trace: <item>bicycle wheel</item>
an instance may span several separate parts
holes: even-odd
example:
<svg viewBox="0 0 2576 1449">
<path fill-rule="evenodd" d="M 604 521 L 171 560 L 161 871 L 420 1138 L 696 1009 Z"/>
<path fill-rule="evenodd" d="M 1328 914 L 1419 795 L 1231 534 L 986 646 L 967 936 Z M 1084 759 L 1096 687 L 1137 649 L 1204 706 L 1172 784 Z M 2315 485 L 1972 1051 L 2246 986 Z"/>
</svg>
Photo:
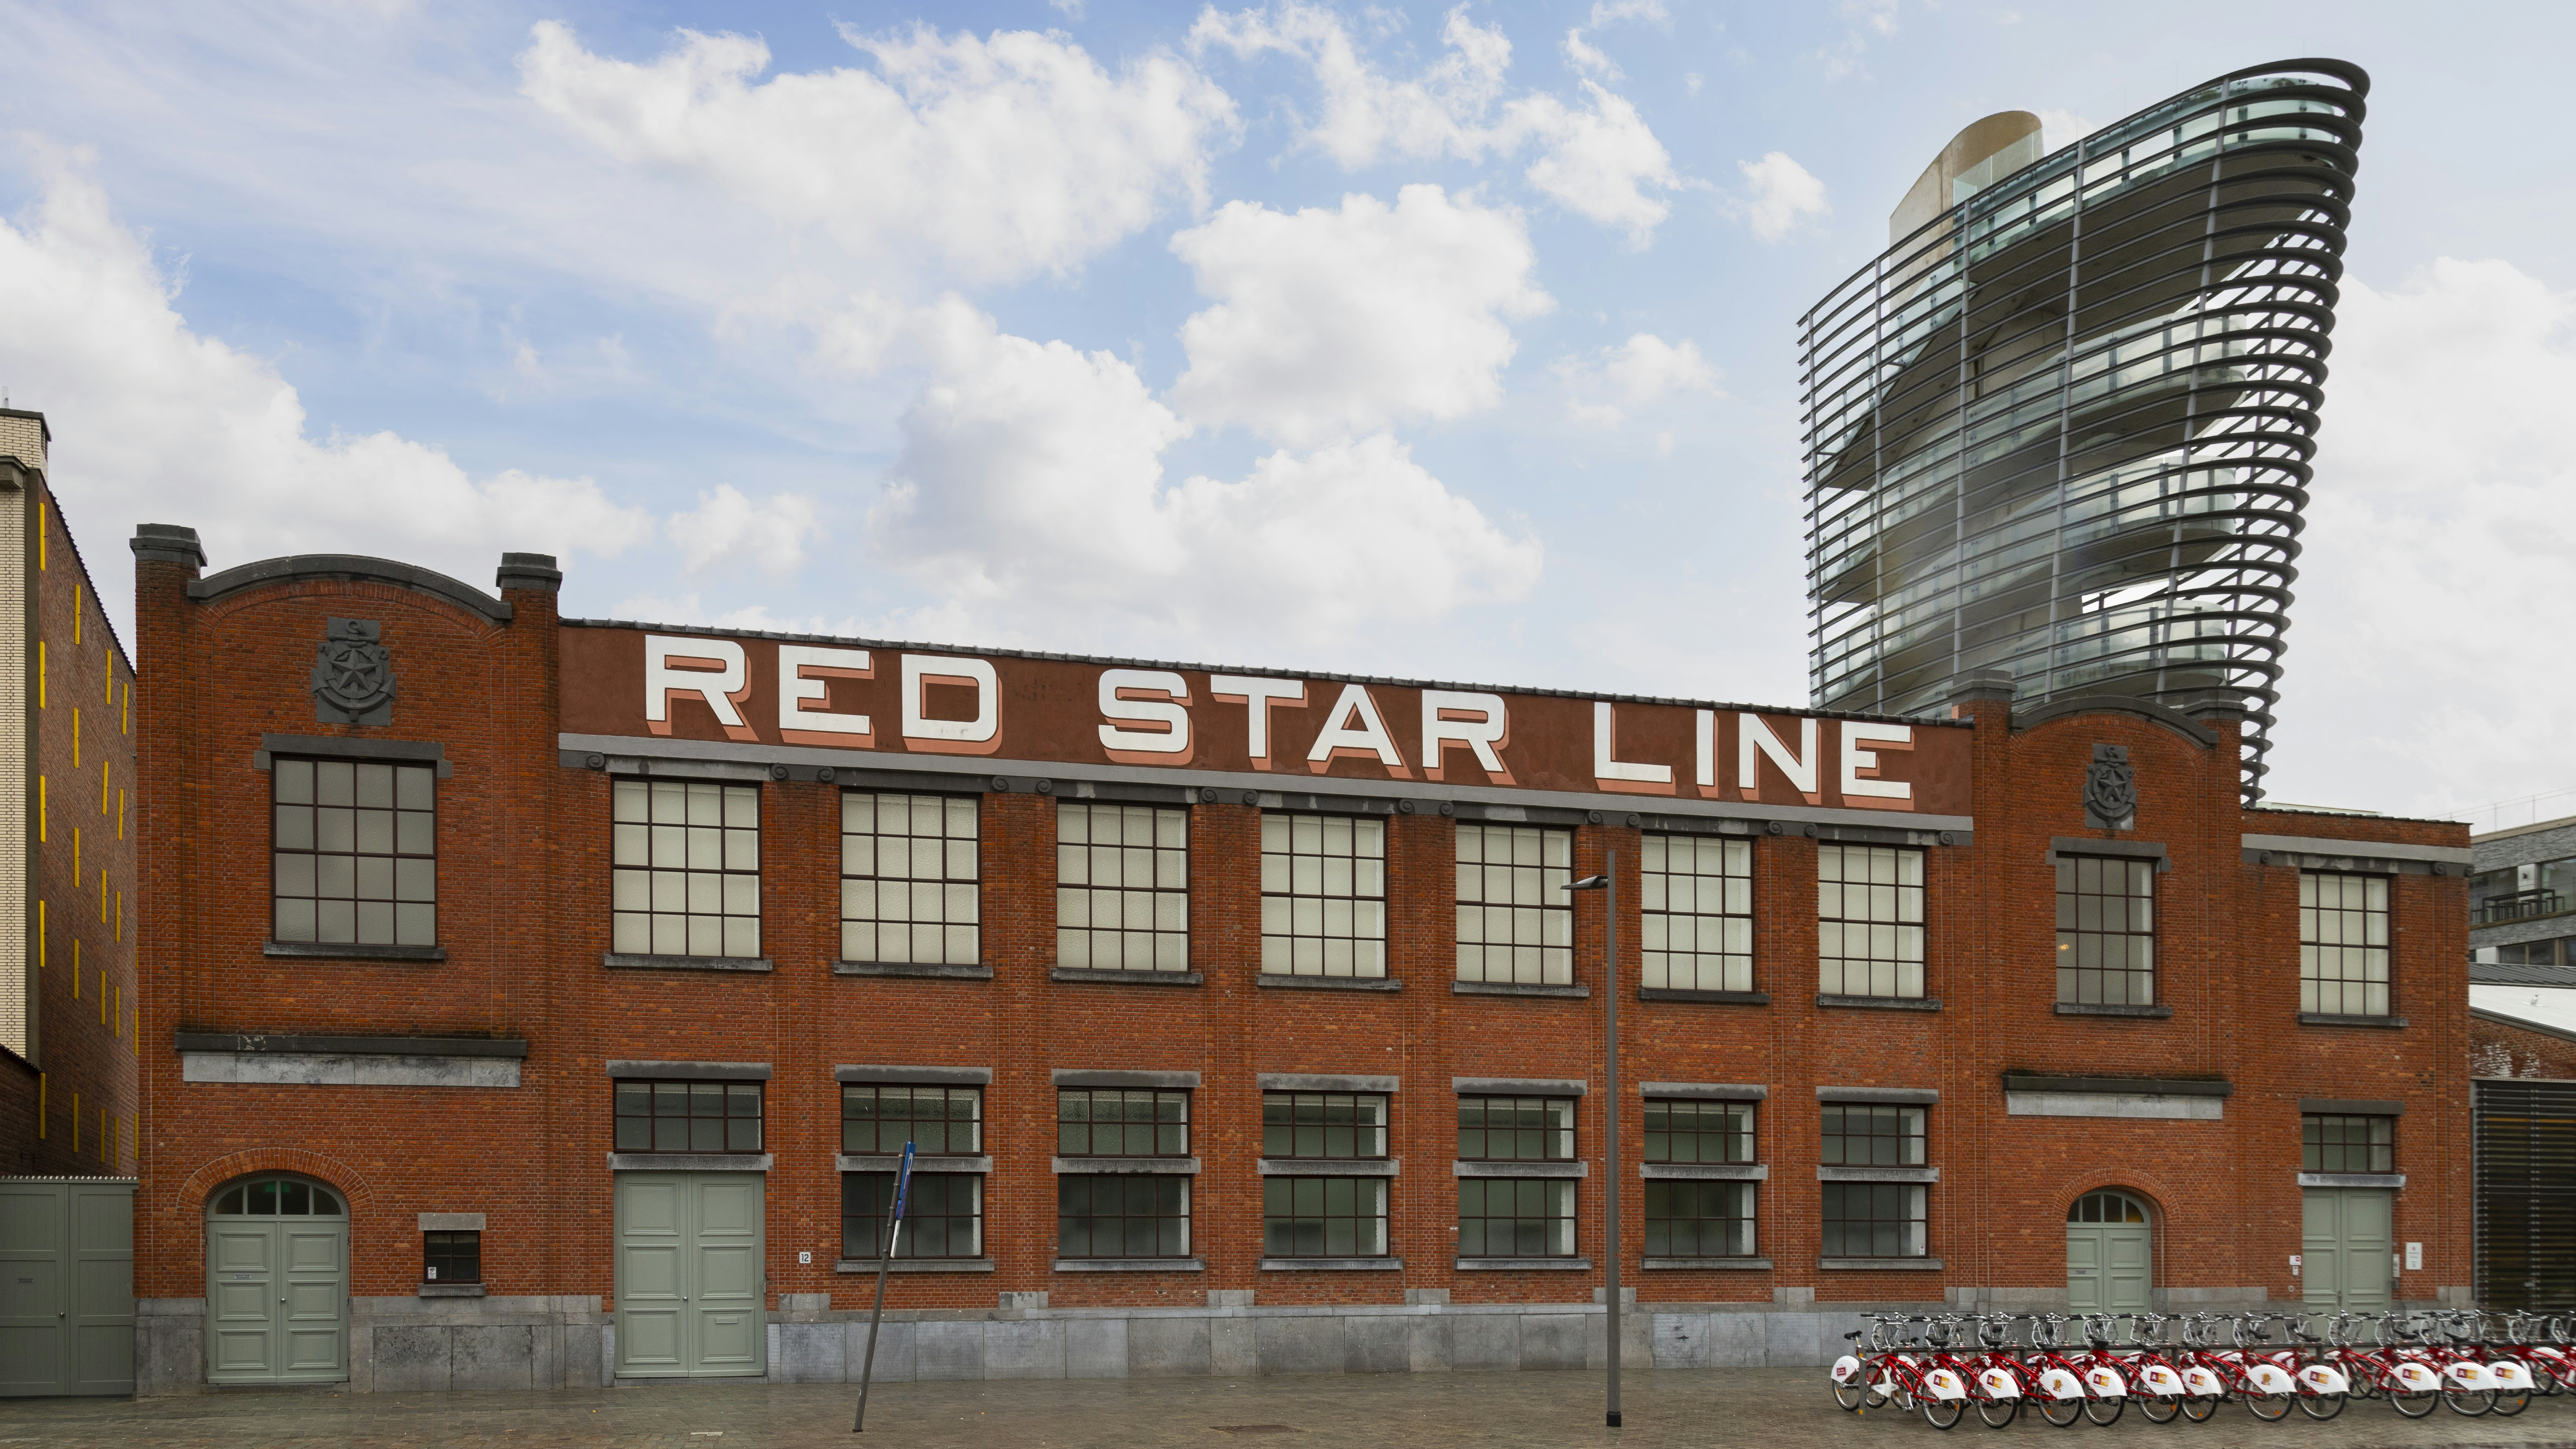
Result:
<svg viewBox="0 0 2576 1449">
<path fill-rule="evenodd" d="M 1849 1381 L 1835 1382 L 1832 1387 L 1834 1397 L 1839 1407 L 1847 1413 L 1860 1408 L 1869 1393 L 1867 1386 L 1868 1374 L 1866 1368 Z"/>
<path fill-rule="evenodd" d="M 2044 1421 L 2054 1427 L 2063 1428 L 2071 1427 L 2083 1417 L 2083 1399 L 2059 1399 L 2042 1391 L 2034 1400 Z"/>
<path fill-rule="evenodd" d="M 1992 1428 L 2001 1428 L 2010 1425 L 2019 1413 L 2023 1400 L 2019 1398 L 2004 1398 L 1982 1395 L 1976 1399 L 1976 1408 L 1982 1422 Z"/>
<path fill-rule="evenodd" d="M 2408 1392 L 2395 1381 L 2390 1381 L 2385 1392 L 2392 1408 L 2402 1416 L 2420 1420 L 2431 1413 L 2439 1396 L 2435 1391 Z"/>
<path fill-rule="evenodd" d="M 2469 1390 L 2446 1388 L 2439 1393 L 2443 1403 L 2454 1412 L 2463 1416 L 2474 1417 L 2485 1415 L 2493 1410 L 2496 1395 L 2494 1390 Z"/>
<path fill-rule="evenodd" d="M 2181 1410 L 2183 1400 L 2177 1396 L 2167 1395 L 2149 1395 L 2139 1397 L 2138 1406 L 2143 1414 L 2150 1422 L 2160 1424 L 2170 1423 Z"/>
<path fill-rule="evenodd" d="M 2099 1398 L 2089 1395 L 2081 1401 L 2084 1417 L 2097 1427 L 2108 1427 L 2119 1419 L 2126 1406 L 2126 1398 L 2122 1396 Z"/>
<path fill-rule="evenodd" d="M 2322 1393 L 2314 1394 L 2303 1393 L 2298 1396 L 2298 1406 L 2309 1419 L 2321 1422 L 2333 1419 L 2341 1413 L 2347 1401 L 2347 1395 Z"/>
<path fill-rule="evenodd" d="M 2527 1390 L 2497 1390 L 2493 1393 L 2493 1412 L 2500 1417 L 2508 1417 L 2518 1414 L 2528 1407 L 2532 1393 Z"/>
<path fill-rule="evenodd" d="M 1925 1421 L 1936 1429 L 1945 1431 L 1954 1427 L 1964 1415 L 1966 1402 L 1962 1399 L 1945 1399 L 1926 1394 L 1920 1398 L 1918 1407 Z"/>
<path fill-rule="evenodd" d="M 2285 1417 L 2290 1410 L 2295 1394 L 2267 1393 L 2248 1391 L 2240 1396 L 2249 1412 L 2259 1419 L 2269 1422 L 2275 1422 Z"/>
<path fill-rule="evenodd" d="M 2180 1402 L 2182 1415 L 2194 1424 L 2207 1422 L 2215 1413 L 2220 1400 L 2210 1396 L 2185 1396 Z"/>
</svg>

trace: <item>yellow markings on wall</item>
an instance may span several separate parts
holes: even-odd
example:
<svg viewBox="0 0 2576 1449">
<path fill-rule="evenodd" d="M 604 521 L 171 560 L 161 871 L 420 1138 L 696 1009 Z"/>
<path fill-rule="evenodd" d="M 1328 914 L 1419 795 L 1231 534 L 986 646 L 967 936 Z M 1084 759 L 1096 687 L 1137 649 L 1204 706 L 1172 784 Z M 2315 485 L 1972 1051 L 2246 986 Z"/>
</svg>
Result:
<svg viewBox="0 0 2576 1449">
<path fill-rule="evenodd" d="M 38 515 L 39 567 L 42 572 L 47 566 L 47 547 L 49 531 L 46 524 L 47 510 L 44 502 L 40 497 L 38 505 Z"/>
<path fill-rule="evenodd" d="M 40 794 L 39 839 L 41 843 L 48 841 L 49 812 L 48 778 L 40 774 L 39 780 Z"/>
<path fill-rule="evenodd" d="M 75 637 L 76 645 L 82 642 L 83 632 L 83 619 L 84 587 L 76 581 L 74 607 Z"/>
<path fill-rule="evenodd" d="M 111 772 L 111 762 L 102 761 L 102 776 L 101 813 L 107 813 L 109 806 L 109 798 L 112 785 Z"/>
<path fill-rule="evenodd" d="M 117 891 L 116 896 L 116 910 L 114 920 L 114 926 L 115 930 L 114 939 L 121 941 L 121 931 L 123 915 L 123 906 L 122 891 Z"/>
<path fill-rule="evenodd" d="M 109 893 L 106 869 L 100 868 L 99 876 L 100 921 L 106 924 L 109 920 Z"/>
<path fill-rule="evenodd" d="M 116 701 L 115 679 L 112 666 L 103 673 L 103 678 L 105 690 L 105 702 L 113 706 Z"/>
<path fill-rule="evenodd" d="M 81 832 L 79 827 L 75 826 L 72 830 L 73 856 L 73 870 L 76 876 L 81 871 Z"/>
<path fill-rule="evenodd" d="M 129 682 L 125 691 L 120 711 L 120 734 L 130 734 L 130 717 L 132 686 Z M 113 689 L 113 681 L 111 680 L 111 692 Z"/>
<path fill-rule="evenodd" d="M 117 793 L 117 805 L 118 839 L 125 839 L 126 829 L 126 808 L 127 792 L 120 789 Z"/>
<path fill-rule="evenodd" d="M 80 711 L 76 705 L 72 711 L 73 724 L 72 729 L 72 762 L 76 769 L 80 766 Z"/>
</svg>

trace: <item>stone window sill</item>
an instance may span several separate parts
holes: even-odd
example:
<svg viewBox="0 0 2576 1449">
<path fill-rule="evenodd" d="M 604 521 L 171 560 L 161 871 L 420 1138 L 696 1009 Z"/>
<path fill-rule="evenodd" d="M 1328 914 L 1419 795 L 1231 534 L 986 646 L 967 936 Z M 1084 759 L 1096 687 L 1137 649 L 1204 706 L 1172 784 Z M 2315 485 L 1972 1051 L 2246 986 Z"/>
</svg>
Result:
<svg viewBox="0 0 2576 1449">
<path fill-rule="evenodd" d="M 2166 1019 L 2173 1015 L 2172 1007 L 2164 1005 L 2140 1005 L 2062 1002 L 2054 1004 L 2054 1014 L 2062 1016 L 2088 1016 Z"/>
<path fill-rule="evenodd" d="M 1588 985 L 1583 983 L 1562 985 L 1527 983 L 1453 981 L 1451 988 L 1453 994 L 1561 998 L 1584 998 L 1590 996 Z"/>
<path fill-rule="evenodd" d="M 1820 1166 L 1816 1168 L 1818 1182 L 1936 1183 L 1940 1180 L 1940 1168 L 1933 1166 Z"/>
<path fill-rule="evenodd" d="M 1837 1271 L 1942 1271 L 1945 1267 L 1942 1259 L 1931 1257 L 1870 1258 L 1828 1257 L 1819 1259 L 1818 1267 L 1822 1270 Z"/>
<path fill-rule="evenodd" d="M 1662 1270 L 1771 1271 L 1774 1265 L 1767 1257 L 1728 1258 L 1684 1257 L 1648 1257 L 1641 1260 L 1641 1267 L 1648 1271 Z"/>
<path fill-rule="evenodd" d="M 1453 1160 L 1453 1176 L 1461 1178 L 1582 1178 L 1588 1175 L 1588 1161 Z"/>
<path fill-rule="evenodd" d="M 1915 998 L 1820 994 L 1815 998 L 1818 1007 L 1837 1008 L 1923 1011 L 1937 1012 L 1943 1009 L 1941 1000 L 1934 998 Z"/>
<path fill-rule="evenodd" d="M 485 1285 L 478 1283 L 455 1283 L 423 1282 L 417 1288 L 417 1296 L 424 1299 L 447 1298 L 481 1298 L 487 1296 Z"/>
<path fill-rule="evenodd" d="M 994 970 L 988 965 L 977 965 L 835 961 L 832 968 L 834 975 L 858 977 L 896 977 L 971 980 L 989 980 L 994 978 Z"/>
<path fill-rule="evenodd" d="M 1361 1177 L 1394 1177 L 1400 1175 L 1400 1159 L 1292 1159 L 1262 1158 L 1257 1161 L 1258 1174 L 1265 1176 Z"/>
<path fill-rule="evenodd" d="M 767 957 L 744 958 L 641 954 L 609 952 L 602 955 L 602 966 L 608 969 L 629 969 L 765 973 L 773 970 L 773 962 Z"/>
<path fill-rule="evenodd" d="M 2402 1016 L 2384 1016 L 2303 1012 L 2298 1015 L 2299 1024 L 2306 1025 L 2402 1029 L 2408 1025 L 2408 1019 Z"/>
<path fill-rule="evenodd" d="M 264 956 L 271 958 L 294 959 L 438 963 L 449 959 L 446 950 L 440 946 L 283 942 L 271 940 L 264 944 Z"/>
<path fill-rule="evenodd" d="M 1256 975 L 1253 981 L 1256 987 L 1266 989 L 1297 989 L 1390 992 L 1402 991 L 1403 983 L 1398 979 L 1291 975 L 1264 972 Z"/>
<path fill-rule="evenodd" d="M 1265 1272 L 1328 1271 L 1402 1271 L 1405 1260 L 1389 1257 L 1320 1258 L 1263 1258 L 1259 1268 Z"/>
<path fill-rule="evenodd" d="M 913 1166 L 916 1173 L 958 1173 L 991 1174 L 993 1158 L 986 1156 L 944 1155 L 916 1153 Z M 836 1154 L 836 1170 L 843 1172 L 882 1172 L 900 1170 L 901 1154 L 856 1155 Z"/>
<path fill-rule="evenodd" d="M 2297 1175 L 2300 1187 L 2343 1187 L 2397 1190 L 2405 1187 L 2406 1175 L 2397 1173 L 2347 1173 L 2302 1171 Z"/>
<path fill-rule="evenodd" d="M 773 1155 L 765 1153 L 612 1153 L 607 1154 L 609 1171 L 731 1172 L 769 1172 L 773 1165 Z"/>
<path fill-rule="evenodd" d="M 1053 1171 L 1059 1175 L 1130 1174 L 1195 1175 L 1200 1171 L 1200 1159 L 1196 1157 L 1058 1157 L 1052 1159 Z"/>
<path fill-rule="evenodd" d="M 1766 1181 L 1769 1167 L 1762 1164 L 1649 1163 L 1640 1165 L 1640 1178 L 1651 1180 L 1715 1180 Z"/>
<path fill-rule="evenodd" d="M 1056 1272 L 1178 1272 L 1193 1273 L 1205 1271 L 1203 1260 L 1195 1256 L 1166 1258 L 1057 1258 L 1052 1266 Z"/>
<path fill-rule="evenodd" d="M 1555 1271 L 1588 1272 L 1593 1267 L 1588 1257 L 1541 1258 L 1478 1257 L 1457 1257 L 1454 1262 L 1455 1271 Z"/>
<path fill-rule="evenodd" d="M 1202 972 L 1172 972 L 1166 971 L 1055 967 L 1050 972 L 1051 980 L 1064 982 L 1179 987 L 1197 987 L 1203 984 L 1204 977 Z"/>
<path fill-rule="evenodd" d="M 994 1261 L 989 1258 L 963 1259 L 940 1259 L 898 1258 L 885 1265 L 890 1274 L 921 1273 L 989 1273 L 995 1271 Z M 835 1263 L 834 1272 L 841 1274 L 873 1274 L 880 1267 L 877 1259 L 863 1260 L 842 1260 Z"/>
<path fill-rule="evenodd" d="M 1767 992 L 1646 987 L 1641 986 L 1636 993 L 1639 1000 L 1654 1002 L 1681 1002 L 1765 1006 L 1771 1002 Z"/>
</svg>

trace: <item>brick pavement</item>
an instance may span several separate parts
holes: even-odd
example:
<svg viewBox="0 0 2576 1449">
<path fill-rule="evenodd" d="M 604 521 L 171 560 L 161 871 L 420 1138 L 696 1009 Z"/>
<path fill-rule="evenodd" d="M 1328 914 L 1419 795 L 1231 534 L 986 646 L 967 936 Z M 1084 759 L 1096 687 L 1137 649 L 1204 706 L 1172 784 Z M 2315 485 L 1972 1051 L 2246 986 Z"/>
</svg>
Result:
<svg viewBox="0 0 2576 1449">
<path fill-rule="evenodd" d="M 2538 1401 L 2517 1418 L 2465 1418 L 2440 1410 L 2424 1421 L 2401 1420 L 2383 1404 L 2354 1404 L 2335 1422 L 2263 1424 L 2231 1405 L 2206 1425 L 2152 1426 L 2133 1413 L 2105 1431 L 2080 1422 L 2063 1441 L 2035 1418 L 1992 1432 L 1969 1415 L 1946 1440 L 1918 1419 L 1886 1412 L 1851 1418 L 1834 1409 L 1818 1370 L 1636 1372 L 1627 1378 L 1627 1428 L 1613 1433 L 1600 1425 L 1602 1381 L 1597 1374 L 1525 1373 L 1097 1381 L 988 1381 L 884 1385 L 872 1403 L 870 1440 L 918 1449 L 1002 1445 L 1015 1449 L 1151 1449 L 1182 1445 L 1455 1445 L 1804 1446 L 1823 1443 L 1877 1449 L 1979 1440 L 1994 1433 L 2027 1444 L 2125 1443 L 2182 1435 L 2198 1449 L 2375 1449 L 2379 1446 L 2564 1444 L 2576 1440 L 2576 1400 Z M 842 1387 L 702 1384 L 603 1391 L 351 1395 L 339 1392 L 228 1392 L 180 1399 L 0 1401 L 0 1445 L 43 1445 L 50 1449 L 178 1449 L 184 1446 L 618 1446 L 718 1449 L 845 1442 L 853 1391 Z"/>
</svg>

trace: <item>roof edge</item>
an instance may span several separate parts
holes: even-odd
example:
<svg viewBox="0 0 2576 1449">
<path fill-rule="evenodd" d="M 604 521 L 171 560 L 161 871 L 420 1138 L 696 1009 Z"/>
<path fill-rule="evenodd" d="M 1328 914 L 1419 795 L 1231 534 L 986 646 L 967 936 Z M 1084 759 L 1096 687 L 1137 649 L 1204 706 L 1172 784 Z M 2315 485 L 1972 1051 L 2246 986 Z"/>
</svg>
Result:
<svg viewBox="0 0 2576 1449">
<path fill-rule="evenodd" d="M 278 557 L 239 565 L 188 583 L 187 594 L 193 602 L 212 603 L 259 588 L 310 581 L 371 582 L 390 584 L 455 604 L 496 623 L 510 623 L 514 613 L 512 605 L 449 576 L 422 567 L 369 556 L 342 554 L 312 554 Z"/>
</svg>

